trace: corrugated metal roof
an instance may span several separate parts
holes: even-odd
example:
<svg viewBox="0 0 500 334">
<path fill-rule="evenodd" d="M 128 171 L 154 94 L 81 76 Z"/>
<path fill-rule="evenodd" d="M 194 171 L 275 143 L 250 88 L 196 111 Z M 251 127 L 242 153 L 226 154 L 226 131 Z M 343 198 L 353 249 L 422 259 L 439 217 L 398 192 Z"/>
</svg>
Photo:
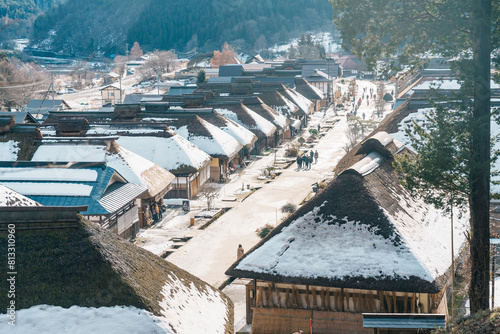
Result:
<svg viewBox="0 0 500 334">
<path fill-rule="evenodd" d="M 99 202 L 103 197 L 107 187 L 116 171 L 112 168 L 107 166 L 103 163 L 87 167 L 80 165 L 64 168 L 67 169 L 75 169 L 82 168 L 88 170 L 93 170 L 97 172 L 97 178 L 93 181 L 80 181 L 76 177 L 74 182 L 67 178 L 64 181 L 64 183 L 72 183 L 76 185 L 86 185 L 93 188 L 88 196 L 59 196 L 51 194 L 48 188 L 46 194 L 40 195 L 25 195 L 45 206 L 88 206 L 88 210 L 82 213 L 89 215 L 99 215 L 112 213 L 114 211 L 109 211 L 102 206 Z M 30 176 L 30 180 L 23 181 L 21 180 L 16 180 L 16 183 L 53 184 L 58 182 L 53 180 L 49 181 L 37 180 Z M 45 167 L 43 162 L 26 163 L 21 166 L 10 167 L 13 171 L 18 170 L 24 167 Z M 12 181 L 2 181 L 2 184 L 8 187 Z M 6 163 L 2 163 L 6 166 L 4 170 L 9 168 Z"/>
<path fill-rule="evenodd" d="M 445 327 L 446 323 L 445 314 L 392 314 L 382 313 L 378 314 L 372 313 L 363 313 L 363 328 L 378 328 L 383 329 L 387 328 L 410 329 L 433 329 L 439 327 Z"/>
<path fill-rule="evenodd" d="M 139 185 L 130 183 L 122 184 L 115 184 L 111 185 L 105 195 L 101 199 L 98 204 L 102 205 L 108 212 L 114 212 L 118 210 L 141 195 L 143 193 L 147 191 L 147 187 Z"/>
<path fill-rule="evenodd" d="M 167 94 L 167 95 L 172 96 L 178 96 L 184 94 L 189 94 L 193 93 L 196 89 L 198 87 L 180 86 L 174 86 L 170 88 Z"/>
</svg>

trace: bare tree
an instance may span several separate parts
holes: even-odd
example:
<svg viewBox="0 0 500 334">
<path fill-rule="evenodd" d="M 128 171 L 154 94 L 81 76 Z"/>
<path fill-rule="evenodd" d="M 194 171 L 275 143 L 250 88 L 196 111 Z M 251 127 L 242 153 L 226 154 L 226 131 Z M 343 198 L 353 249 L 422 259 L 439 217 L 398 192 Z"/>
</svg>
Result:
<svg viewBox="0 0 500 334">
<path fill-rule="evenodd" d="M 19 108 L 25 106 L 37 93 L 47 89 L 50 83 L 49 76 L 47 72 L 34 63 L 25 63 L 4 59 L 0 61 L 0 105 L 9 108 Z"/>
<path fill-rule="evenodd" d="M 177 58 L 173 51 L 161 51 L 155 50 L 149 57 L 149 63 L 144 66 L 150 66 L 152 70 L 156 73 L 163 74 L 168 73 L 175 70 L 175 66 Z"/>
<path fill-rule="evenodd" d="M 219 184 L 214 183 L 210 183 L 206 182 L 201 188 L 199 193 L 204 197 L 205 197 L 207 204 L 207 209 L 210 210 L 213 208 L 213 202 L 214 200 L 218 195 L 220 188 Z"/>
</svg>

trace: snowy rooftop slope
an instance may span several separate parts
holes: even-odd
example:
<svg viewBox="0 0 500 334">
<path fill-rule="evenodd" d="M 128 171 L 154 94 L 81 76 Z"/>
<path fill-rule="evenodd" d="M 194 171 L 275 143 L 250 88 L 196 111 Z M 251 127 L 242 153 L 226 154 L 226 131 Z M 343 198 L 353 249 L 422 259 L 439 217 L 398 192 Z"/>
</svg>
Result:
<svg viewBox="0 0 500 334">
<path fill-rule="evenodd" d="M 0 161 L 16 161 L 17 159 L 18 153 L 20 149 L 18 145 L 19 145 L 19 142 L 12 140 L 10 140 L 6 142 L 0 142 Z"/>
<path fill-rule="evenodd" d="M 16 192 L 15 191 L 0 184 L 0 207 L 3 206 L 40 206 L 40 204 Z"/>
<path fill-rule="evenodd" d="M 10 167 L 8 168 L 4 168 L 0 167 L 0 181 L 74 181 L 91 182 L 96 181 L 98 175 L 96 171 L 92 170 L 84 170 L 86 169 L 75 170 L 60 168 L 22 168 L 14 169 Z"/>
<path fill-rule="evenodd" d="M 405 130 L 412 128 L 413 126 L 413 121 L 425 128 L 426 116 L 433 108 L 423 108 L 411 113 L 403 119 L 397 124 L 398 131 L 395 133 L 389 134 L 393 137 L 404 144 L 409 148 L 414 151 L 409 138 Z M 500 185 L 493 183 L 500 181 L 500 176 L 492 176 L 491 178 L 490 191 L 493 193 L 500 193 Z M 492 117 L 491 122 L 491 137 L 494 138 L 500 135 L 500 125 L 496 123 Z M 500 162 L 498 159 L 492 167 L 492 170 L 500 171 Z M 493 150 L 500 150 L 500 142 L 494 142 Z"/>
<path fill-rule="evenodd" d="M 269 106 L 271 107 L 278 112 L 283 115 L 287 117 L 291 116 L 293 114 L 299 110 L 298 106 L 296 105 L 278 91 L 276 91 L 276 93 L 284 103 L 284 105 L 283 106 L 271 105 Z"/>
<path fill-rule="evenodd" d="M 304 113 L 308 114 L 310 109 L 312 105 L 312 102 L 299 93 L 292 89 L 286 88 L 286 92 L 291 101 L 297 105 Z"/>
<path fill-rule="evenodd" d="M 194 132 L 190 129 L 190 125 L 186 125 L 176 129 L 172 125 L 172 127 L 178 134 L 191 142 L 209 155 L 216 157 L 226 157 L 230 158 L 234 157 L 243 146 L 240 142 L 230 135 L 213 125 L 198 117 L 196 121 L 200 123 L 207 132 L 208 130 L 208 135 L 203 135 L 198 131 Z"/>
<path fill-rule="evenodd" d="M 321 193 L 282 224 L 243 258 L 229 269 L 227 273 L 232 276 L 254 278 L 276 281 L 350 288 L 411 292 L 424 292 L 437 293 L 441 288 L 441 277 L 450 265 L 450 218 L 434 208 L 424 204 L 422 200 L 413 200 L 399 184 L 389 159 L 369 174 L 362 176 L 356 173 L 342 173 Z M 455 255 L 465 240 L 466 216 L 455 222 Z"/>
<path fill-rule="evenodd" d="M 258 139 L 252 132 L 236 122 L 228 118 L 223 115 L 219 114 L 219 116 L 225 118 L 226 122 L 225 126 L 220 127 L 221 130 L 235 138 L 244 146 L 250 146 Z"/>
<path fill-rule="evenodd" d="M 38 196 L 82 196 L 84 197 L 89 196 L 92 191 L 93 187 L 89 185 L 81 184 L 56 182 L 46 182 L 42 183 L 34 182 L 9 182 L 8 187 L 14 190 L 25 195 Z"/>
<path fill-rule="evenodd" d="M 182 172 L 188 168 L 192 174 L 202 169 L 210 163 L 211 157 L 195 145 L 179 135 L 177 134 L 169 138 L 140 136 L 121 136 L 117 141 L 118 144 L 140 155 L 175 174 L 177 172 Z"/>
<path fill-rule="evenodd" d="M 164 286 L 162 292 L 164 299 L 160 304 L 162 308 L 161 312 L 172 328 L 175 328 L 176 332 L 189 334 L 194 333 L 216 333 L 224 334 L 225 330 L 224 326 L 227 322 L 226 305 L 225 301 L 220 296 L 220 292 L 212 289 L 201 288 L 192 283 L 186 284 L 173 274 Z"/>
<path fill-rule="evenodd" d="M 129 182 L 145 186 L 148 190 L 150 196 L 155 196 L 162 193 L 175 178 L 171 173 L 154 163 L 114 143 L 107 145 L 64 144 L 50 143 L 40 145 L 35 153 L 32 160 L 35 161 L 66 161 L 87 162 L 96 161 L 91 159 L 100 159 L 98 161 L 106 161 L 108 165 L 113 168 Z M 69 170 L 74 173 L 79 171 Z"/>
<path fill-rule="evenodd" d="M 63 308 L 59 306 L 39 305 L 27 309 L 17 310 L 18 319 L 15 327 L 7 324 L 7 315 L 2 315 L 0 322 L 0 332 L 4 333 L 19 334 L 60 333 L 138 333 L 151 334 L 160 333 L 171 334 L 165 318 L 158 317 L 147 311 L 131 306 L 98 307 L 100 308 L 72 306 L 69 308 Z"/>
<path fill-rule="evenodd" d="M 428 90 L 432 88 L 438 88 L 444 90 L 456 90 L 460 89 L 461 85 L 461 83 L 457 80 L 434 80 L 430 81 L 423 81 L 411 89 L 414 90 Z M 500 85 L 492 80 L 491 79 L 490 86 L 491 84 L 491 89 L 496 89 L 500 88 Z"/>
</svg>

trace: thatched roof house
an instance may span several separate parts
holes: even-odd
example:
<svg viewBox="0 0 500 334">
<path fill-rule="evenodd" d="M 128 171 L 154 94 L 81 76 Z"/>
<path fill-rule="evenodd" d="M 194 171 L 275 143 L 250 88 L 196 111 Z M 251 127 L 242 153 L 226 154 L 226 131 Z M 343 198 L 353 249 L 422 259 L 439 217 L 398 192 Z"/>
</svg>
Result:
<svg viewBox="0 0 500 334">
<path fill-rule="evenodd" d="M 14 224 L 16 229 L 16 293 L 16 310 L 26 309 L 36 305 L 46 304 L 68 308 L 75 305 L 87 308 L 94 307 L 131 306 L 154 313 L 160 331 L 163 327 L 163 332 L 185 334 L 206 332 L 215 333 L 233 333 L 233 306 L 231 300 L 221 292 L 187 272 L 156 256 L 83 219 L 76 211 L 86 209 L 79 207 L 66 208 L 36 207 L 1 207 L 0 212 L 0 247 L 7 250 L 8 240 L 7 224 Z M 7 285 L 3 284 L 1 289 L 0 304 L 9 305 Z M 19 318 L 16 324 L 22 332 L 23 325 L 33 325 Z M 7 261 L 3 261 L 0 266 L 4 273 L 8 273 Z M 53 331 L 60 332 L 65 328 L 55 329 L 59 326 L 55 321 Z M 99 308 L 93 313 L 100 313 Z"/>
<path fill-rule="evenodd" d="M 254 279 L 254 285 L 247 288 L 253 291 L 248 310 L 253 310 L 253 320 L 258 322 L 267 317 L 286 315 L 276 308 L 298 308 L 302 310 L 323 310 L 317 317 L 329 317 L 351 323 L 353 331 L 363 333 L 361 313 L 446 313 L 446 289 L 448 278 L 447 271 L 451 265 L 450 254 L 450 217 L 419 200 L 412 199 L 408 192 L 400 184 L 392 164 L 393 156 L 401 154 L 402 144 L 393 140 L 386 134 L 380 134 L 365 143 L 361 160 L 347 168 L 324 190 L 279 226 L 227 271 L 228 275 Z M 466 216 L 454 224 L 455 255 L 465 241 Z M 261 322 L 252 333 L 264 332 Z M 319 326 L 315 333 L 326 333 L 326 329 Z"/>
<path fill-rule="evenodd" d="M 250 108 L 239 102 L 229 103 L 230 102 L 224 102 L 211 104 L 215 111 L 243 126 L 256 135 L 258 139 L 255 144 L 256 152 L 254 153 L 259 153 L 268 146 L 274 144 L 274 139 L 277 129 L 274 124 L 254 111 Z"/>
</svg>

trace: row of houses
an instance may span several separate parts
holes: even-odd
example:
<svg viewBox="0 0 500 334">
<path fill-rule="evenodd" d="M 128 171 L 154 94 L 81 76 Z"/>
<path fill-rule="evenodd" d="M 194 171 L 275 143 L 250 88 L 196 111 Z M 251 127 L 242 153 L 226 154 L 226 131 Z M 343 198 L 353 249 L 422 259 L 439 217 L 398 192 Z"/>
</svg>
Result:
<svg viewBox="0 0 500 334">
<path fill-rule="evenodd" d="M 125 100 L 131 103 L 82 112 L 61 108 L 46 111 L 42 125 L 27 112 L 22 115 L 5 114 L 1 120 L 5 124 L 0 145 L 5 153 L 0 158 L 4 164 L 0 180 L 2 184 L 8 184 L 15 190 L 48 206 L 89 206 L 82 214 L 91 221 L 97 222 L 125 238 L 134 238 L 140 228 L 151 222 L 157 206 L 161 206 L 163 198 L 193 198 L 207 181 L 224 182 L 237 168 L 244 168 L 251 156 L 259 155 L 266 149 L 277 146 L 281 141 L 292 137 L 306 124 L 308 115 L 314 111 L 314 104 L 299 93 L 280 84 L 261 84 L 246 80 L 227 85 L 208 84 L 199 87 L 190 94 L 174 95 L 129 95 Z M 19 131 L 31 134 L 16 135 Z M 82 174 L 93 175 L 84 179 Z M 323 95 L 317 94 L 318 102 Z"/>
</svg>

